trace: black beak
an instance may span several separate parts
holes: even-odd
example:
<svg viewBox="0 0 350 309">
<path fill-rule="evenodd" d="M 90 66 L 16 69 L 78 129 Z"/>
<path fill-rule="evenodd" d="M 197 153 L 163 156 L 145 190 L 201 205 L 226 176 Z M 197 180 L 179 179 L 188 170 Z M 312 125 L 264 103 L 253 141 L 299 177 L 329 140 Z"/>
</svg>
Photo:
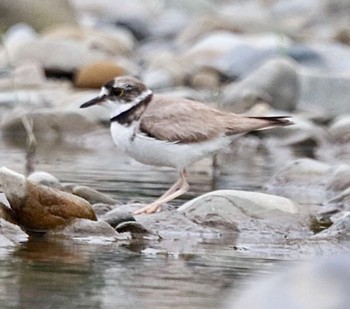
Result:
<svg viewBox="0 0 350 309">
<path fill-rule="evenodd" d="M 85 103 L 80 106 L 80 108 L 86 108 L 94 105 L 103 103 L 105 100 L 105 96 L 100 96 L 102 97 L 98 96 L 100 97 L 96 97 Z"/>
</svg>

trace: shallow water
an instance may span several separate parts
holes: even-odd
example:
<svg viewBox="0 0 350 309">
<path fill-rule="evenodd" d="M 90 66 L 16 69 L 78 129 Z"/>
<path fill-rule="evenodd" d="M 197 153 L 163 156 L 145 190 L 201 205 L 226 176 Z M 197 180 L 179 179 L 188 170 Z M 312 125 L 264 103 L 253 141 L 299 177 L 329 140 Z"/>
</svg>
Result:
<svg viewBox="0 0 350 309">
<path fill-rule="evenodd" d="M 219 308 L 225 299 L 229 291 L 240 285 L 241 281 L 253 271 L 265 272 L 274 264 L 288 256 L 288 251 L 282 245 L 270 250 L 263 244 L 258 254 L 253 255 L 244 248 L 235 248 L 235 238 L 230 236 L 225 241 L 218 237 L 198 235 L 174 235 L 174 239 L 164 241 L 154 240 L 112 242 L 96 238 L 83 240 L 51 242 L 36 238 L 32 238 L 27 242 L 13 249 L 0 252 L 0 292 L 1 308 L 162 308 Z M 162 193 L 176 178 L 176 173 L 170 169 L 148 167 L 134 162 L 120 154 L 112 148 L 86 149 L 72 149 L 63 145 L 58 145 L 47 150 L 38 150 L 31 163 L 36 170 L 43 170 L 51 173 L 64 182 L 86 185 L 107 193 L 122 202 L 134 201 L 149 202 Z M 191 191 L 175 202 L 175 206 L 200 194 L 216 189 L 246 189 L 259 190 L 277 166 L 277 160 L 264 150 L 255 150 L 253 157 L 248 147 L 243 153 L 218 156 L 219 167 L 214 169 L 211 160 L 201 163 L 191 169 Z M 26 154 L 24 149 L 7 146 L 4 142 L 0 152 L 0 164 L 25 174 L 26 166 Z"/>
</svg>

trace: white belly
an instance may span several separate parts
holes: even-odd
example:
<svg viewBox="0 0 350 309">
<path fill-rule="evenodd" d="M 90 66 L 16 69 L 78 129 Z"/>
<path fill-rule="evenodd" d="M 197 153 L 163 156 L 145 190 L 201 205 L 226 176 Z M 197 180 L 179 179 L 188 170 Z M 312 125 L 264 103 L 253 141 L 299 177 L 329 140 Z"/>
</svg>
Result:
<svg viewBox="0 0 350 309">
<path fill-rule="evenodd" d="M 226 148 L 231 142 L 230 138 L 224 137 L 216 138 L 216 139 L 204 142 L 187 144 L 177 143 L 172 143 L 155 139 L 139 133 L 134 135 L 134 127 L 126 127 L 115 122 L 113 122 L 111 126 L 111 132 L 114 143 L 118 148 L 139 162 L 150 165 L 159 166 L 165 166 L 174 167 L 180 170 L 205 157 L 216 152 L 217 151 L 222 148 Z"/>
</svg>

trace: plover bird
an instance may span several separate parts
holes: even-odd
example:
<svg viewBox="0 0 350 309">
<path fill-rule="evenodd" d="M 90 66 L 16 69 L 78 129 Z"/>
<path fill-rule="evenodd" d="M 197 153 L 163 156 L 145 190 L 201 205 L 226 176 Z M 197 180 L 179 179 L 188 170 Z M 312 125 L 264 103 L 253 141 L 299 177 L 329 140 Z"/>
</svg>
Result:
<svg viewBox="0 0 350 309">
<path fill-rule="evenodd" d="M 134 77 L 124 76 L 110 81 L 103 86 L 99 95 L 91 100 L 81 105 L 83 109 L 98 104 L 107 107 L 110 112 L 110 130 L 115 145 L 125 153 L 140 162 L 148 165 L 174 167 L 179 171 L 180 177 L 173 186 L 154 202 L 136 211 L 135 214 L 146 213 L 152 213 L 160 210 L 162 205 L 180 196 L 189 190 L 186 168 L 196 161 L 213 154 L 219 150 L 228 147 L 236 136 L 252 131 L 267 128 L 292 124 L 288 117 L 252 117 L 225 112 L 210 107 L 202 103 L 186 99 L 169 97 L 153 93 L 144 83 Z"/>
</svg>

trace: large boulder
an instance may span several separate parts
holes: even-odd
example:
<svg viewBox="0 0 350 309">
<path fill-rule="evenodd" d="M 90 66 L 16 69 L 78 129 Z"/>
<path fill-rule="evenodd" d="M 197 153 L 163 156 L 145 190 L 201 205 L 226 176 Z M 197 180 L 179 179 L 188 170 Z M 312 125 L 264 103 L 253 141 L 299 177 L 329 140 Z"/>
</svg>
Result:
<svg viewBox="0 0 350 309">
<path fill-rule="evenodd" d="M 27 230 L 32 231 L 45 232 L 56 227 L 69 224 L 73 219 L 80 218 L 97 221 L 96 216 L 90 204 L 85 200 L 74 195 L 41 185 L 27 179 L 22 175 L 4 167 L 0 169 L 0 183 L 8 200 L 10 205 L 16 216 L 20 225 Z"/>
</svg>

